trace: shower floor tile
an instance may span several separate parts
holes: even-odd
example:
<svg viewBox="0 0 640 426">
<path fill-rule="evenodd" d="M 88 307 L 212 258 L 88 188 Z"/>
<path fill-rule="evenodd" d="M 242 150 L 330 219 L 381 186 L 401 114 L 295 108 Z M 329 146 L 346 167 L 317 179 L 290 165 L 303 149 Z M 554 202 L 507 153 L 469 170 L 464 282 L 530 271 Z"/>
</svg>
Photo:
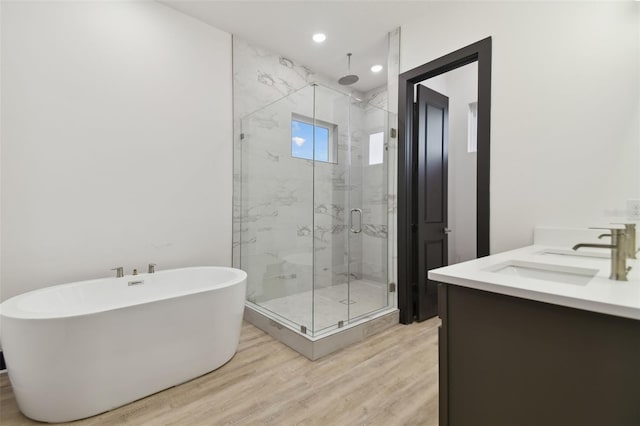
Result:
<svg viewBox="0 0 640 426">
<path fill-rule="evenodd" d="M 346 283 L 328 287 L 317 289 L 314 295 L 312 291 L 308 291 L 270 300 L 259 304 L 264 308 L 297 324 L 302 325 L 316 332 L 329 327 L 337 325 L 338 321 L 345 321 L 349 318 L 355 318 L 387 306 L 388 295 L 386 285 L 363 280 L 358 280 L 350 283 L 350 290 Z M 315 317 L 315 324 L 312 324 L 312 304 Z"/>
</svg>

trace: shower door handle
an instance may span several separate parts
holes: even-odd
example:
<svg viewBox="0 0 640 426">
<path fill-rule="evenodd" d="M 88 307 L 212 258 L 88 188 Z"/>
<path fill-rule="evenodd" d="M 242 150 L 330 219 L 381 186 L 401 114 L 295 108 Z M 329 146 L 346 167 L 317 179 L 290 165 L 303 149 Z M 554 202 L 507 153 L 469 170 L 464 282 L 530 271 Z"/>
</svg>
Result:
<svg viewBox="0 0 640 426">
<path fill-rule="evenodd" d="M 362 232 L 362 210 L 358 208 L 355 208 L 350 210 L 350 230 L 351 232 L 356 234 Z M 356 230 L 354 227 L 354 223 L 353 216 L 354 218 L 354 213 L 358 213 L 359 216 L 358 227 Z"/>
</svg>

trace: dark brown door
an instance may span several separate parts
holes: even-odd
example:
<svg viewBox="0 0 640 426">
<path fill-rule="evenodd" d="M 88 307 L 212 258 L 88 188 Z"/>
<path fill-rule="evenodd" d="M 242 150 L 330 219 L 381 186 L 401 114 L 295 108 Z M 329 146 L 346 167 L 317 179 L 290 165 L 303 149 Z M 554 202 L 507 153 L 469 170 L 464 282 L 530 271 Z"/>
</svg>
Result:
<svg viewBox="0 0 640 426">
<path fill-rule="evenodd" d="M 448 98 L 441 94 L 422 85 L 418 85 L 416 108 L 417 128 L 415 133 L 418 157 L 415 189 L 417 193 L 412 197 L 417 203 L 414 209 L 416 217 L 417 248 L 416 292 L 416 317 L 419 322 L 437 315 L 437 283 L 427 279 L 427 271 L 448 264 L 447 253 L 448 249 L 447 238 L 447 182 Z"/>
</svg>

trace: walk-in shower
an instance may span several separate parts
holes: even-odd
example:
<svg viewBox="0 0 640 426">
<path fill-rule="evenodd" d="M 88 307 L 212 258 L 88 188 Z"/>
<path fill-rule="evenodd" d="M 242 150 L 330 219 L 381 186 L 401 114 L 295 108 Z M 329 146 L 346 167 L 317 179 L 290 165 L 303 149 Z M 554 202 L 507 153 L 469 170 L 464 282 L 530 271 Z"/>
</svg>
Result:
<svg viewBox="0 0 640 426">
<path fill-rule="evenodd" d="M 241 119 L 240 149 L 236 151 L 239 174 L 236 221 L 239 232 L 239 266 L 248 273 L 247 306 L 285 327 L 313 338 L 395 309 L 388 281 L 388 219 L 387 150 L 390 134 L 390 124 L 395 122 L 395 115 L 339 91 L 313 83 Z"/>
</svg>

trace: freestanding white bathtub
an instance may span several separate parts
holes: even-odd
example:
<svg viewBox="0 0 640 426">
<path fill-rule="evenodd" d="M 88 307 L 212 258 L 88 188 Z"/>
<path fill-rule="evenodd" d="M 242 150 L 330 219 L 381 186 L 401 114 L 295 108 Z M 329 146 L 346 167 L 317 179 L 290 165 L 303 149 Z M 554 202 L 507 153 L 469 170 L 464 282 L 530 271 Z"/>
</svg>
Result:
<svg viewBox="0 0 640 426">
<path fill-rule="evenodd" d="M 222 267 L 194 267 L 119 278 L 100 279 L 48 287 L 11 298 L 1 305 L 2 345 L 12 386 L 20 409 L 28 418 L 48 422 L 62 422 L 88 417 L 117 407 L 215 370 L 231 359 L 237 350 L 242 322 L 246 289 L 246 273 L 237 269 Z"/>
</svg>

